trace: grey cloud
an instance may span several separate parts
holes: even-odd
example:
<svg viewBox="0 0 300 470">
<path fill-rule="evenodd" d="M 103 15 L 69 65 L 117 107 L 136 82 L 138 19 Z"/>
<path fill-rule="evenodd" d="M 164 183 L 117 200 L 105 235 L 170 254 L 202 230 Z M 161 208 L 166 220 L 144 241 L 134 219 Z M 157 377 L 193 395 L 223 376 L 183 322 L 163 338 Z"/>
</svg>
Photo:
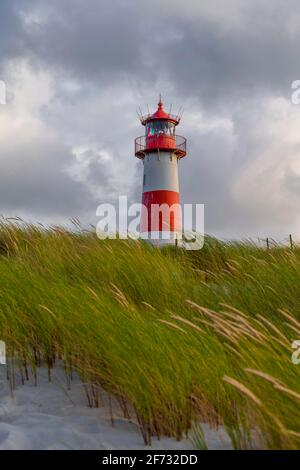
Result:
<svg viewBox="0 0 300 470">
<path fill-rule="evenodd" d="M 108 0 L 83 2 L 79 0 L 53 0 L 48 8 L 48 13 L 45 20 L 41 22 L 32 22 L 24 35 L 26 43 L 26 50 L 40 63 L 47 67 L 59 67 L 70 75 L 87 81 L 94 80 L 101 81 L 102 85 L 113 79 L 122 81 L 122 76 L 137 74 L 143 67 L 141 51 L 141 41 L 142 33 L 138 19 L 135 12 L 135 2 L 118 0 L 112 2 Z M 24 10 L 26 16 L 33 9 L 39 10 L 41 2 L 30 0 Z"/>
<path fill-rule="evenodd" d="M 249 95 L 250 100 L 254 93 L 288 93 L 289 84 L 298 74 L 298 51 L 296 46 L 300 35 L 291 25 L 291 18 L 299 9 L 297 1 L 266 3 L 264 7 L 256 1 L 247 9 L 249 18 L 241 28 L 225 29 L 221 22 L 217 23 L 205 16 L 197 15 L 193 18 L 182 15 L 182 8 L 177 11 L 168 0 L 163 3 L 166 8 L 159 10 L 159 2 L 153 2 L 152 10 L 147 2 L 95 0 L 85 2 L 78 0 L 52 1 L 47 20 L 41 23 L 31 23 L 23 37 L 25 50 L 47 66 L 52 65 L 64 69 L 67 73 L 86 80 L 97 80 L 100 86 L 112 80 L 120 82 L 129 76 L 133 82 L 144 88 L 152 83 L 154 87 L 161 76 L 167 77 L 175 88 L 178 98 L 198 100 L 198 104 L 212 106 L 215 110 Z M 25 13 L 42 3 L 30 0 L 27 7 L 23 6 Z M 187 8 L 197 9 L 196 2 L 194 8 L 190 1 Z"/>
<path fill-rule="evenodd" d="M 264 108 L 273 96 L 289 99 L 291 82 L 299 77 L 299 60 L 298 55 L 300 8 L 296 0 L 270 2 L 252 1 L 236 1 L 220 2 L 213 0 L 205 2 L 148 1 L 121 0 L 113 1 L 54 0 L 50 2 L 33 0 L 4 1 L 0 5 L 4 26 L 0 33 L 3 55 L 0 60 L 19 57 L 27 60 L 36 68 L 48 71 L 56 80 L 54 98 L 40 110 L 40 119 L 57 137 L 54 145 L 45 139 L 35 143 L 33 149 L 14 148 L 14 153 L 19 155 L 14 172 L 8 170 L 11 165 L 9 152 L 3 157 L 6 167 L 0 188 L 1 204 L 14 212 L 24 207 L 34 212 L 46 211 L 53 217 L 88 212 L 98 197 L 87 186 L 97 187 L 110 200 L 127 191 L 133 199 L 139 199 L 141 165 L 134 162 L 132 145 L 133 137 L 143 132 L 135 118 L 135 110 L 140 101 L 152 103 L 160 90 L 170 103 L 185 104 L 187 119 L 183 118 L 179 132 L 188 137 L 189 157 L 180 163 L 183 202 L 206 202 L 207 230 L 220 234 L 255 233 L 264 229 L 277 233 L 283 232 L 281 219 L 263 203 L 254 209 L 242 198 L 252 198 L 251 188 L 240 197 L 232 190 L 247 169 L 272 143 L 272 137 L 267 132 L 268 118 L 270 126 L 276 117 L 266 116 Z M 70 148 L 82 144 L 92 149 L 86 181 L 73 178 L 62 170 L 75 164 Z M 232 130 L 220 127 L 198 129 L 188 126 L 188 113 L 201 113 L 204 119 L 225 118 L 232 121 Z M 287 171 L 282 184 L 297 193 L 299 185 L 298 175 Z M 111 155 L 106 163 L 96 157 L 103 149 Z M 66 83 L 75 81 L 75 91 L 67 91 Z M 295 214 L 291 209 L 289 221 L 291 226 Z M 57 157 L 50 163 L 46 162 L 54 152 Z M 30 23 L 24 24 L 24 16 L 30 19 Z M 22 176 L 24 161 L 28 163 Z M 285 152 L 293 152 L 288 146 Z M 38 155 L 43 157 L 41 165 Z M 31 159 L 32 151 L 36 158 Z"/>
<path fill-rule="evenodd" d="M 31 145 L 17 144 L 12 148 L 6 149 L 1 146 L 1 154 L 5 156 L 5 163 L 1 163 L 0 186 L 0 205 L 2 213 L 18 215 L 29 210 L 39 218 L 60 216 L 71 217 L 77 216 L 87 209 L 92 199 L 87 190 L 83 185 L 75 183 L 65 172 L 62 163 L 71 158 L 66 148 L 62 148 L 59 143 L 48 140 L 36 141 Z"/>
<path fill-rule="evenodd" d="M 0 7 L 0 43 L 1 47 L 0 54 L 0 71 L 1 69 L 1 63 L 8 59 L 10 59 L 23 53 L 24 47 L 22 33 L 22 24 L 20 16 L 18 14 L 17 8 L 15 0 L 2 0 Z"/>
</svg>

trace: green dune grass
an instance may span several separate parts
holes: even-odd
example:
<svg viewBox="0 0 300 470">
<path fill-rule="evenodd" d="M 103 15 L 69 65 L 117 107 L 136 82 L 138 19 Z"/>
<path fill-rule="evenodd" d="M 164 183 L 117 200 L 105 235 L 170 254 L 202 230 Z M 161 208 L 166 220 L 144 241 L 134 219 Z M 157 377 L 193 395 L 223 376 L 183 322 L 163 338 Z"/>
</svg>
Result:
<svg viewBox="0 0 300 470">
<path fill-rule="evenodd" d="M 172 436 L 180 440 L 196 423 L 205 422 L 214 427 L 225 426 L 235 448 L 300 449 L 300 367 L 292 363 L 292 342 L 300 338 L 300 250 L 276 247 L 266 250 L 249 243 L 223 243 L 207 237 L 203 250 L 192 252 L 170 249 L 154 249 L 140 242 L 128 241 L 101 241 L 91 232 L 70 233 L 60 228 L 47 229 L 6 222 L 0 227 L 0 338 L 7 343 L 8 377 L 13 389 L 15 373 L 20 373 L 25 381 L 31 375 L 36 378 L 36 368 L 45 363 L 48 367 L 51 381 L 51 370 L 57 361 L 62 361 L 71 385 L 72 372 L 79 373 L 85 385 L 89 406 L 100 406 L 103 390 L 118 400 L 126 418 L 138 421 L 145 442 L 150 444 L 152 436 Z"/>
</svg>

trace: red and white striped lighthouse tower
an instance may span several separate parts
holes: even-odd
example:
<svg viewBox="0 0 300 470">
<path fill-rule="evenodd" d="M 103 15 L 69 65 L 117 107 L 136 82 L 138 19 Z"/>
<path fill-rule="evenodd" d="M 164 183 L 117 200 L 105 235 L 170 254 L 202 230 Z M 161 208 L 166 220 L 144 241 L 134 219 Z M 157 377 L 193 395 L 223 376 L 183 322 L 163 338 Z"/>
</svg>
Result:
<svg viewBox="0 0 300 470">
<path fill-rule="evenodd" d="M 135 139 L 135 156 L 143 160 L 144 169 L 143 184 L 143 194 L 142 201 L 143 207 L 141 216 L 140 231 L 141 238 L 147 239 L 154 242 L 159 239 L 159 243 L 174 243 L 176 239 L 181 238 L 182 229 L 178 172 L 178 161 L 186 155 L 186 139 L 175 134 L 176 127 L 179 123 L 181 118 L 180 113 L 176 116 L 164 111 L 162 101 L 160 97 L 157 110 L 153 115 L 140 116 L 141 123 L 145 128 L 145 135 Z"/>
</svg>

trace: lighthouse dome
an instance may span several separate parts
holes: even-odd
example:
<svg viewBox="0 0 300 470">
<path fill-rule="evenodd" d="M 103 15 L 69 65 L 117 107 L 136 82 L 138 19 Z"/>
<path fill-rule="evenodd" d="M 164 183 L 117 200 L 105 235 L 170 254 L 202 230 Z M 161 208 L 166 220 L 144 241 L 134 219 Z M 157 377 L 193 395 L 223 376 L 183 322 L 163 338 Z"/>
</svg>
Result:
<svg viewBox="0 0 300 470">
<path fill-rule="evenodd" d="M 141 121 L 143 125 L 145 125 L 150 122 L 152 121 L 161 120 L 169 121 L 176 125 L 179 124 L 180 119 L 179 117 L 172 114 L 166 112 L 163 107 L 163 103 L 161 97 L 160 98 L 158 104 L 158 108 L 154 114 L 149 114 L 145 116 L 142 117 Z"/>
<path fill-rule="evenodd" d="M 164 111 L 163 106 L 163 104 L 161 98 L 160 99 L 158 104 L 158 108 L 157 110 L 151 117 L 151 119 L 170 119 L 170 115 Z"/>
</svg>

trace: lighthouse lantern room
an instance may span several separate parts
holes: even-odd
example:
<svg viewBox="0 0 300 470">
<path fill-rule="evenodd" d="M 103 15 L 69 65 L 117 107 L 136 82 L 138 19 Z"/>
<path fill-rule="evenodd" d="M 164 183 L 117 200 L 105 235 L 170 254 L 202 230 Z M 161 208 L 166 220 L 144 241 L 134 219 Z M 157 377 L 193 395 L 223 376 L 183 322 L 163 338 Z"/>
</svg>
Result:
<svg viewBox="0 0 300 470">
<path fill-rule="evenodd" d="M 178 172 L 178 161 L 186 155 L 186 138 L 176 135 L 176 127 L 180 122 L 182 111 L 175 115 L 168 113 L 164 110 L 162 101 L 160 97 L 157 110 L 154 114 L 139 115 L 140 120 L 145 129 L 145 135 L 135 139 L 135 156 L 142 159 L 144 168 L 143 183 L 142 210 L 140 228 L 141 237 L 155 243 L 172 244 L 181 238 L 182 229 Z"/>
</svg>

